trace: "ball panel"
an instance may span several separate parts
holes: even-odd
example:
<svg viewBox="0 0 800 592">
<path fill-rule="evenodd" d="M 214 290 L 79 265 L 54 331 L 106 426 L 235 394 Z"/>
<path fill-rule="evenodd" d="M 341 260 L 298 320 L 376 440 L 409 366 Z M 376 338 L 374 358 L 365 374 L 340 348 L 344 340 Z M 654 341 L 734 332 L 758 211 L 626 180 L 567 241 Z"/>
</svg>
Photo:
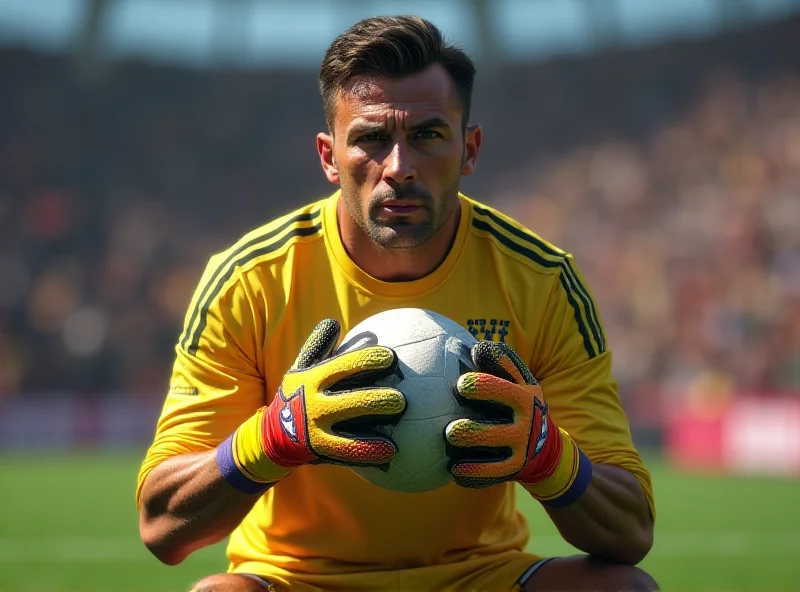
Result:
<svg viewBox="0 0 800 592">
<path fill-rule="evenodd" d="M 400 454 L 396 455 L 391 463 L 399 467 L 405 472 L 418 475 L 432 468 L 445 457 L 445 445 L 444 432 L 446 425 L 452 420 L 452 415 L 448 414 L 417 422 L 404 422 L 395 429 L 396 439 L 403 441 L 403 447 L 398 446 Z M 419 436 L 424 433 L 424 437 Z"/>
<path fill-rule="evenodd" d="M 444 376 L 423 376 L 401 381 L 396 387 L 406 396 L 407 406 L 401 420 L 404 423 L 433 418 L 443 415 L 453 414 L 459 412 L 459 406 L 451 389 L 451 385 L 445 380 Z"/>
<path fill-rule="evenodd" d="M 359 324 L 360 327 L 369 321 L 371 330 L 378 335 L 380 344 L 390 347 L 394 347 L 398 345 L 418 342 L 448 333 L 448 328 L 442 326 L 432 314 L 421 309 L 407 308 L 400 308 L 379 313 Z"/>
<path fill-rule="evenodd" d="M 469 415 L 457 400 L 454 390 L 455 382 L 465 369 L 473 369 L 468 351 L 478 341 L 460 325 L 442 315 L 420 309 L 405 308 L 385 311 L 369 318 L 351 329 L 343 340 L 342 351 L 347 351 L 363 341 L 359 334 L 369 335 L 368 342 L 392 347 L 397 354 L 402 379 L 395 375 L 379 382 L 397 388 L 406 396 L 408 406 L 396 426 L 387 426 L 379 430 L 393 439 L 398 447 L 398 452 L 392 460 L 387 471 L 369 467 L 353 468 L 355 472 L 375 485 L 400 492 L 421 492 L 434 490 L 452 481 L 448 471 L 444 435 L 444 427 L 454 419 Z"/>
<path fill-rule="evenodd" d="M 441 335 L 410 343 L 399 344 L 392 346 L 398 357 L 402 373 L 405 379 L 410 379 L 420 376 L 444 375 L 445 358 L 444 349 L 447 336 Z"/>
<path fill-rule="evenodd" d="M 466 371 L 473 371 L 475 367 L 470 358 L 470 349 L 478 342 L 472 335 L 463 330 L 460 335 L 454 335 L 447 338 L 445 345 L 446 352 L 444 356 L 444 360 L 445 366 L 443 374 L 446 381 L 454 386 L 459 377 Z"/>
</svg>

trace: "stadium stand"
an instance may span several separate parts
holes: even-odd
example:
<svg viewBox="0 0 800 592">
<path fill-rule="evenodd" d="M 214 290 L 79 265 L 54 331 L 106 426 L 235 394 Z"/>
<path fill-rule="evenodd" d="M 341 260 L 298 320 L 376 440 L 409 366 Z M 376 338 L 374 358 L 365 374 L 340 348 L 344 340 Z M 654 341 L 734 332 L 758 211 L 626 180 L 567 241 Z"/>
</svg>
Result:
<svg viewBox="0 0 800 592">
<path fill-rule="evenodd" d="M 488 127 L 482 168 L 465 190 L 514 214 L 547 239 L 574 253 L 584 268 L 604 316 L 625 403 L 651 406 L 653 392 L 711 383 L 741 389 L 800 392 L 800 82 L 800 18 L 705 40 L 540 64 L 499 67 L 479 80 L 474 117 Z M 161 396 L 187 299 L 208 256 L 254 224 L 328 191 L 315 159 L 312 136 L 323 124 L 312 74 L 288 71 L 191 71 L 123 62 L 90 88 L 71 79 L 66 58 L 14 50 L 0 51 L 0 79 L 16 81 L 0 94 L 0 364 L 0 396 L 123 393 Z"/>
</svg>

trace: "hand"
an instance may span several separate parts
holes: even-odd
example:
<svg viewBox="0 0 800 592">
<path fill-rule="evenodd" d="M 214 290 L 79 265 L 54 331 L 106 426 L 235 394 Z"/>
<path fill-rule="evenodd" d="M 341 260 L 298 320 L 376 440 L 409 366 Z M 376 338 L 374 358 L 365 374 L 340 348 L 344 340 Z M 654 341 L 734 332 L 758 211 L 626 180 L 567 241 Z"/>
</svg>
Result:
<svg viewBox="0 0 800 592">
<path fill-rule="evenodd" d="M 451 471 L 455 482 L 463 487 L 480 488 L 508 481 L 519 481 L 539 500 L 552 502 L 569 499 L 583 492 L 591 478 L 591 464 L 566 432 L 555 427 L 539 383 L 514 350 L 504 342 L 481 341 L 472 348 L 471 357 L 477 371 L 463 374 L 457 382 L 456 389 L 459 395 L 469 400 L 488 404 L 501 410 L 482 419 L 457 419 L 446 425 L 445 436 L 447 441 L 464 456 L 452 464 Z"/>
<path fill-rule="evenodd" d="M 228 467 L 228 475 L 224 470 L 228 456 L 218 454 L 218 464 L 224 476 L 236 487 L 240 480 L 235 473 L 243 475 L 245 489 L 259 490 L 285 476 L 295 468 L 308 463 L 325 463 L 356 466 L 387 464 L 397 450 L 391 438 L 364 430 L 359 435 L 359 421 L 382 419 L 388 422 L 399 417 L 405 409 L 406 401 L 401 392 L 395 389 L 373 386 L 375 380 L 389 376 L 396 370 L 397 360 L 394 350 L 381 346 L 367 346 L 330 357 L 341 332 L 339 322 L 327 318 L 317 325 L 301 349 L 295 363 L 285 375 L 272 402 L 243 423 L 229 440 L 230 458 L 237 468 Z M 346 431 L 339 429 L 344 421 L 349 425 Z"/>
</svg>

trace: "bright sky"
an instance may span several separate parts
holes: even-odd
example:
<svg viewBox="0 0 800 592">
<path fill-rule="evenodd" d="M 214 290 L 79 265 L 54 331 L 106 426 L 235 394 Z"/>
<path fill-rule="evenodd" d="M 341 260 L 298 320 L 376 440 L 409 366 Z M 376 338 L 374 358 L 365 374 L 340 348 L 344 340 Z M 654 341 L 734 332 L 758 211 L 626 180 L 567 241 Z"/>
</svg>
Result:
<svg viewBox="0 0 800 592">
<path fill-rule="evenodd" d="M 364 16 L 391 13 L 416 13 L 430 19 L 442 28 L 450 39 L 470 49 L 474 35 L 474 23 L 460 0 L 240 0 L 239 4 L 250 11 L 239 20 L 224 17 L 223 7 L 238 4 L 230 0 L 113 0 L 107 16 L 107 47 L 114 54 L 200 65 L 224 50 L 244 64 L 280 63 L 316 66 L 329 42 L 348 25 Z M 493 20 L 503 52 L 512 57 L 540 58 L 559 53 L 583 52 L 590 49 L 590 35 L 582 5 L 586 1 L 602 2 L 616 12 L 620 29 L 627 44 L 647 43 L 665 36 L 705 34 L 717 26 L 716 10 L 719 0 L 495 0 Z M 26 45 L 56 51 L 68 45 L 80 25 L 88 0 L 0 0 L 0 45 Z M 800 0 L 746 0 L 756 19 L 778 18 L 800 8 Z"/>
</svg>

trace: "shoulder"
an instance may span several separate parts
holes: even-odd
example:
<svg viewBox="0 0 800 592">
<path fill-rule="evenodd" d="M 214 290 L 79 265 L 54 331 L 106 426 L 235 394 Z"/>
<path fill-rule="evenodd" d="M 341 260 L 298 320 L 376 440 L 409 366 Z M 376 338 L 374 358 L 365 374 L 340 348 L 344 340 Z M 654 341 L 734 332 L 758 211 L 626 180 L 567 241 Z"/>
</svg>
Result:
<svg viewBox="0 0 800 592">
<path fill-rule="evenodd" d="M 570 330 L 569 334 L 575 336 L 575 359 L 593 358 L 606 351 L 604 330 L 592 294 L 580 269 L 571 254 L 550 243 L 512 218 L 488 206 L 467 198 L 472 208 L 471 231 L 484 238 L 489 247 L 497 253 L 495 260 L 499 260 L 499 273 L 508 289 L 519 319 L 533 319 L 529 324 L 534 327 L 547 327 L 549 333 L 558 334 L 564 322 L 575 327 L 578 331 Z M 545 347 L 546 352 L 554 348 Z"/>
<path fill-rule="evenodd" d="M 247 233 L 228 248 L 212 256 L 210 266 L 217 268 L 225 268 L 232 275 L 238 271 L 243 273 L 261 264 L 272 262 L 283 257 L 297 245 L 314 242 L 322 237 L 322 208 L 325 200 L 308 204 L 296 210 L 275 219 Z"/>
<path fill-rule="evenodd" d="M 225 250 L 212 255 L 192 299 L 181 344 L 193 356 L 198 350 L 201 337 L 208 323 L 215 323 L 215 316 L 228 319 L 233 315 L 237 317 L 231 325 L 241 324 L 246 317 L 245 310 L 264 306 L 263 299 L 253 298 L 254 294 L 264 290 L 265 283 L 258 271 L 280 261 L 298 245 L 316 242 L 322 233 L 322 200 L 305 206 L 269 222 L 249 232 Z M 208 314 L 211 309 L 218 311 L 213 315 Z"/>
<path fill-rule="evenodd" d="M 511 217 L 494 208 L 469 197 L 463 196 L 471 209 L 470 231 L 475 235 L 485 240 L 487 245 L 504 259 L 526 267 L 531 271 L 540 274 L 557 276 L 570 261 L 570 254 L 550 243 L 528 228 Z"/>
<path fill-rule="evenodd" d="M 199 285 L 203 294 L 211 294 L 207 298 L 214 299 L 230 293 L 231 289 L 242 281 L 249 286 L 246 291 L 263 287 L 257 271 L 287 259 L 287 255 L 300 245 L 318 242 L 322 235 L 322 212 L 323 200 L 305 206 L 271 221 L 247 233 L 226 249 L 211 256 Z"/>
</svg>

